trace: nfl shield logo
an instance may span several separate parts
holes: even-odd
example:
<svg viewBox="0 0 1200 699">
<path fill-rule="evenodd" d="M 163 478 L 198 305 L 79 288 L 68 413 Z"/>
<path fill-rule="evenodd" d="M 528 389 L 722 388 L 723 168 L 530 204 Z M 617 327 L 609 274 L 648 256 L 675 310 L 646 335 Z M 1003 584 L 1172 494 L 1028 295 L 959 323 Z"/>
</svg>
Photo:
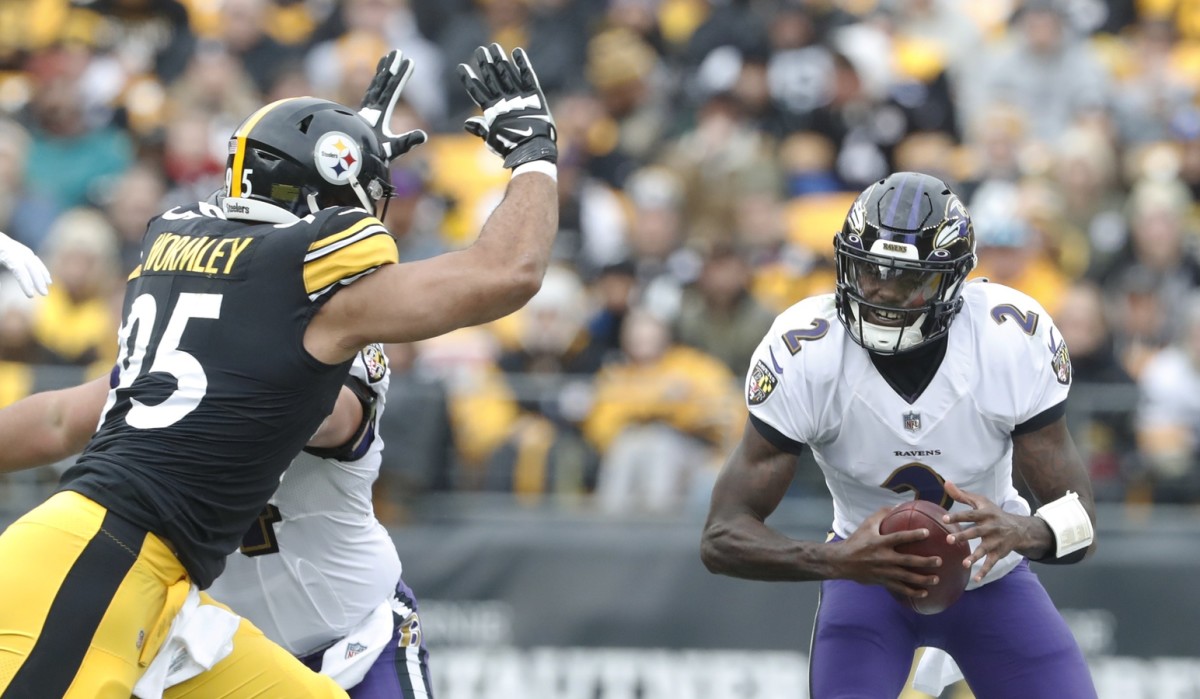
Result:
<svg viewBox="0 0 1200 699">
<path fill-rule="evenodd" d="M 921 429 L 921 418 L 920 414 L 913 412 L 909 412 L 903 415 L 904 425 L 906 431 L 915 432 Z"/>
</svg>

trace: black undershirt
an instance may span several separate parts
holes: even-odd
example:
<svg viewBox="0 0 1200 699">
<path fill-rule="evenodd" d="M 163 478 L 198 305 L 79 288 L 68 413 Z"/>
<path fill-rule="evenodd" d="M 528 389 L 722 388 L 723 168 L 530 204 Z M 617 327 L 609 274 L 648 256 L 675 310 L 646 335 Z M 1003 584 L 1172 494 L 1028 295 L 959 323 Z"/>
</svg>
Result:
<svg viewBox="0 0 1200 699">
<path fill-rule="evenodd" d="M 939 369 L 946 352 L 948 341 L 948 335 L 944 335 L 926 345 L 908 352 L 892 355 L 884 355 L 868 352 L 872 363 L 891 387 L 910 404 L 914 403 L 929 385 Z"/>
</svg>

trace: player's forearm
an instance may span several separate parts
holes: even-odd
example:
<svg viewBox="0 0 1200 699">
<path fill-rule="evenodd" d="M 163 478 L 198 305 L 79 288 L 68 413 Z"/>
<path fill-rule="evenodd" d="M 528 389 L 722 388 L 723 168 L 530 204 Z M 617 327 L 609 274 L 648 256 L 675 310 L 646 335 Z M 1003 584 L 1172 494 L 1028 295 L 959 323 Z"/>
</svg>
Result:
<svg viewBox="0 0 1200 699">
<path fill-rule="evenodd" d="M 81 451 L 92 433 L 75 434 L 71 427 L 68 406 L 61 391 L 54 391 L 32 395 L 0 411 L 0 468 L 0 472 L 12 472 L 56 462 Z"/>
<path fill-rule="evenodd" d="M 539 289 L 551 256 L 551 251 L 558 224 L 558 208 L 557 185 L 554 179 L 545 174 L 534 172 L 515 176 L 509 184 L 504 198 L 485 223 L 472 251 L 494 268 L 497 280 L 494 290 L 479 306 L 482 316 L 477 322 L 487 322 L 504 316 L 522 307 Z"/>
<path fill-rule="evenodd" d="M 710 572 L 740 578 L 769 581 L 805 581 L 831 579 L 837 576 L 834 546 L 810 541 L 798 541 L 785 536 L 750 516 L 746 516 L 724 521 L 710 521 L 704 530 L 701 547 L 701 559 Z"/>
</svg>

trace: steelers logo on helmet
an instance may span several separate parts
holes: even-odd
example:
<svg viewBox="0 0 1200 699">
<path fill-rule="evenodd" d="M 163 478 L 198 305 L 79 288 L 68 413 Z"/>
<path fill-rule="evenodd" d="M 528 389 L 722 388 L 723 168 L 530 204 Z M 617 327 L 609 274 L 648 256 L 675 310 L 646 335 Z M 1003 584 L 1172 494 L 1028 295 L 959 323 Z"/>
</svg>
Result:
<svg viewBox="0 0 1200 699">
<path fill-rule="evenodd" d="M 350 137 L 343 132 L 332 131 L 323 135 L 317 142 L 314 152 L 314 159 L 317 170 L 324 179 L 333 184 L 347 184 L 356 179 L 362 167 L 362 154 L 359 145 Z"/>
</svg>

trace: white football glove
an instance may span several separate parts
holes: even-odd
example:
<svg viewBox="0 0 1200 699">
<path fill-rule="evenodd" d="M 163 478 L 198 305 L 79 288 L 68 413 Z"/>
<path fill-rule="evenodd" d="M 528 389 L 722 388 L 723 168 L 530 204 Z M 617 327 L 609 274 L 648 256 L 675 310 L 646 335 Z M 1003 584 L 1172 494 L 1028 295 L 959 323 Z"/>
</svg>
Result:
<svg viewBox="0 0 1200 699">
<path fill-rule="evenodd" d="M 467 131 L 483 139 L 490 150 L 504 159 L 504 167 L 511 169 L 528 162 L 544 160 L 554 163 L 557 157 L 556 127 L 545 97 L 526 53 L 520 48 L 514 49 L 511 61 L 500 45 L 494 43 L 489 47 L 478 47 L 473 56 L 479 72 L 466 64 L 459 64 L 457 72 L 468 94 L 483 111 L 483 115 L 466 119 L 464 126 Z"/>
<path fill-rule="evenodd" d="M 30 248 L 0 232 L 0 266 L 9 270 L 26 296 L 31 298 L 37 295 L 47 296 L 49 286 L 52 282 L 48 269 Z"/>
<path fill-rule="evenodd" d="M 418 129 L 399 134 L 392 133 L 390 126 L 397 101 L 414 68 L 412 61 L 403 57 L 402 51 L 394 50 L 382 57 L 377 65 L 377 71 L 366 91 L 358 113 L 375 131 L 389 163 L 427 140 L 427 133 Z"/>
</svg>

